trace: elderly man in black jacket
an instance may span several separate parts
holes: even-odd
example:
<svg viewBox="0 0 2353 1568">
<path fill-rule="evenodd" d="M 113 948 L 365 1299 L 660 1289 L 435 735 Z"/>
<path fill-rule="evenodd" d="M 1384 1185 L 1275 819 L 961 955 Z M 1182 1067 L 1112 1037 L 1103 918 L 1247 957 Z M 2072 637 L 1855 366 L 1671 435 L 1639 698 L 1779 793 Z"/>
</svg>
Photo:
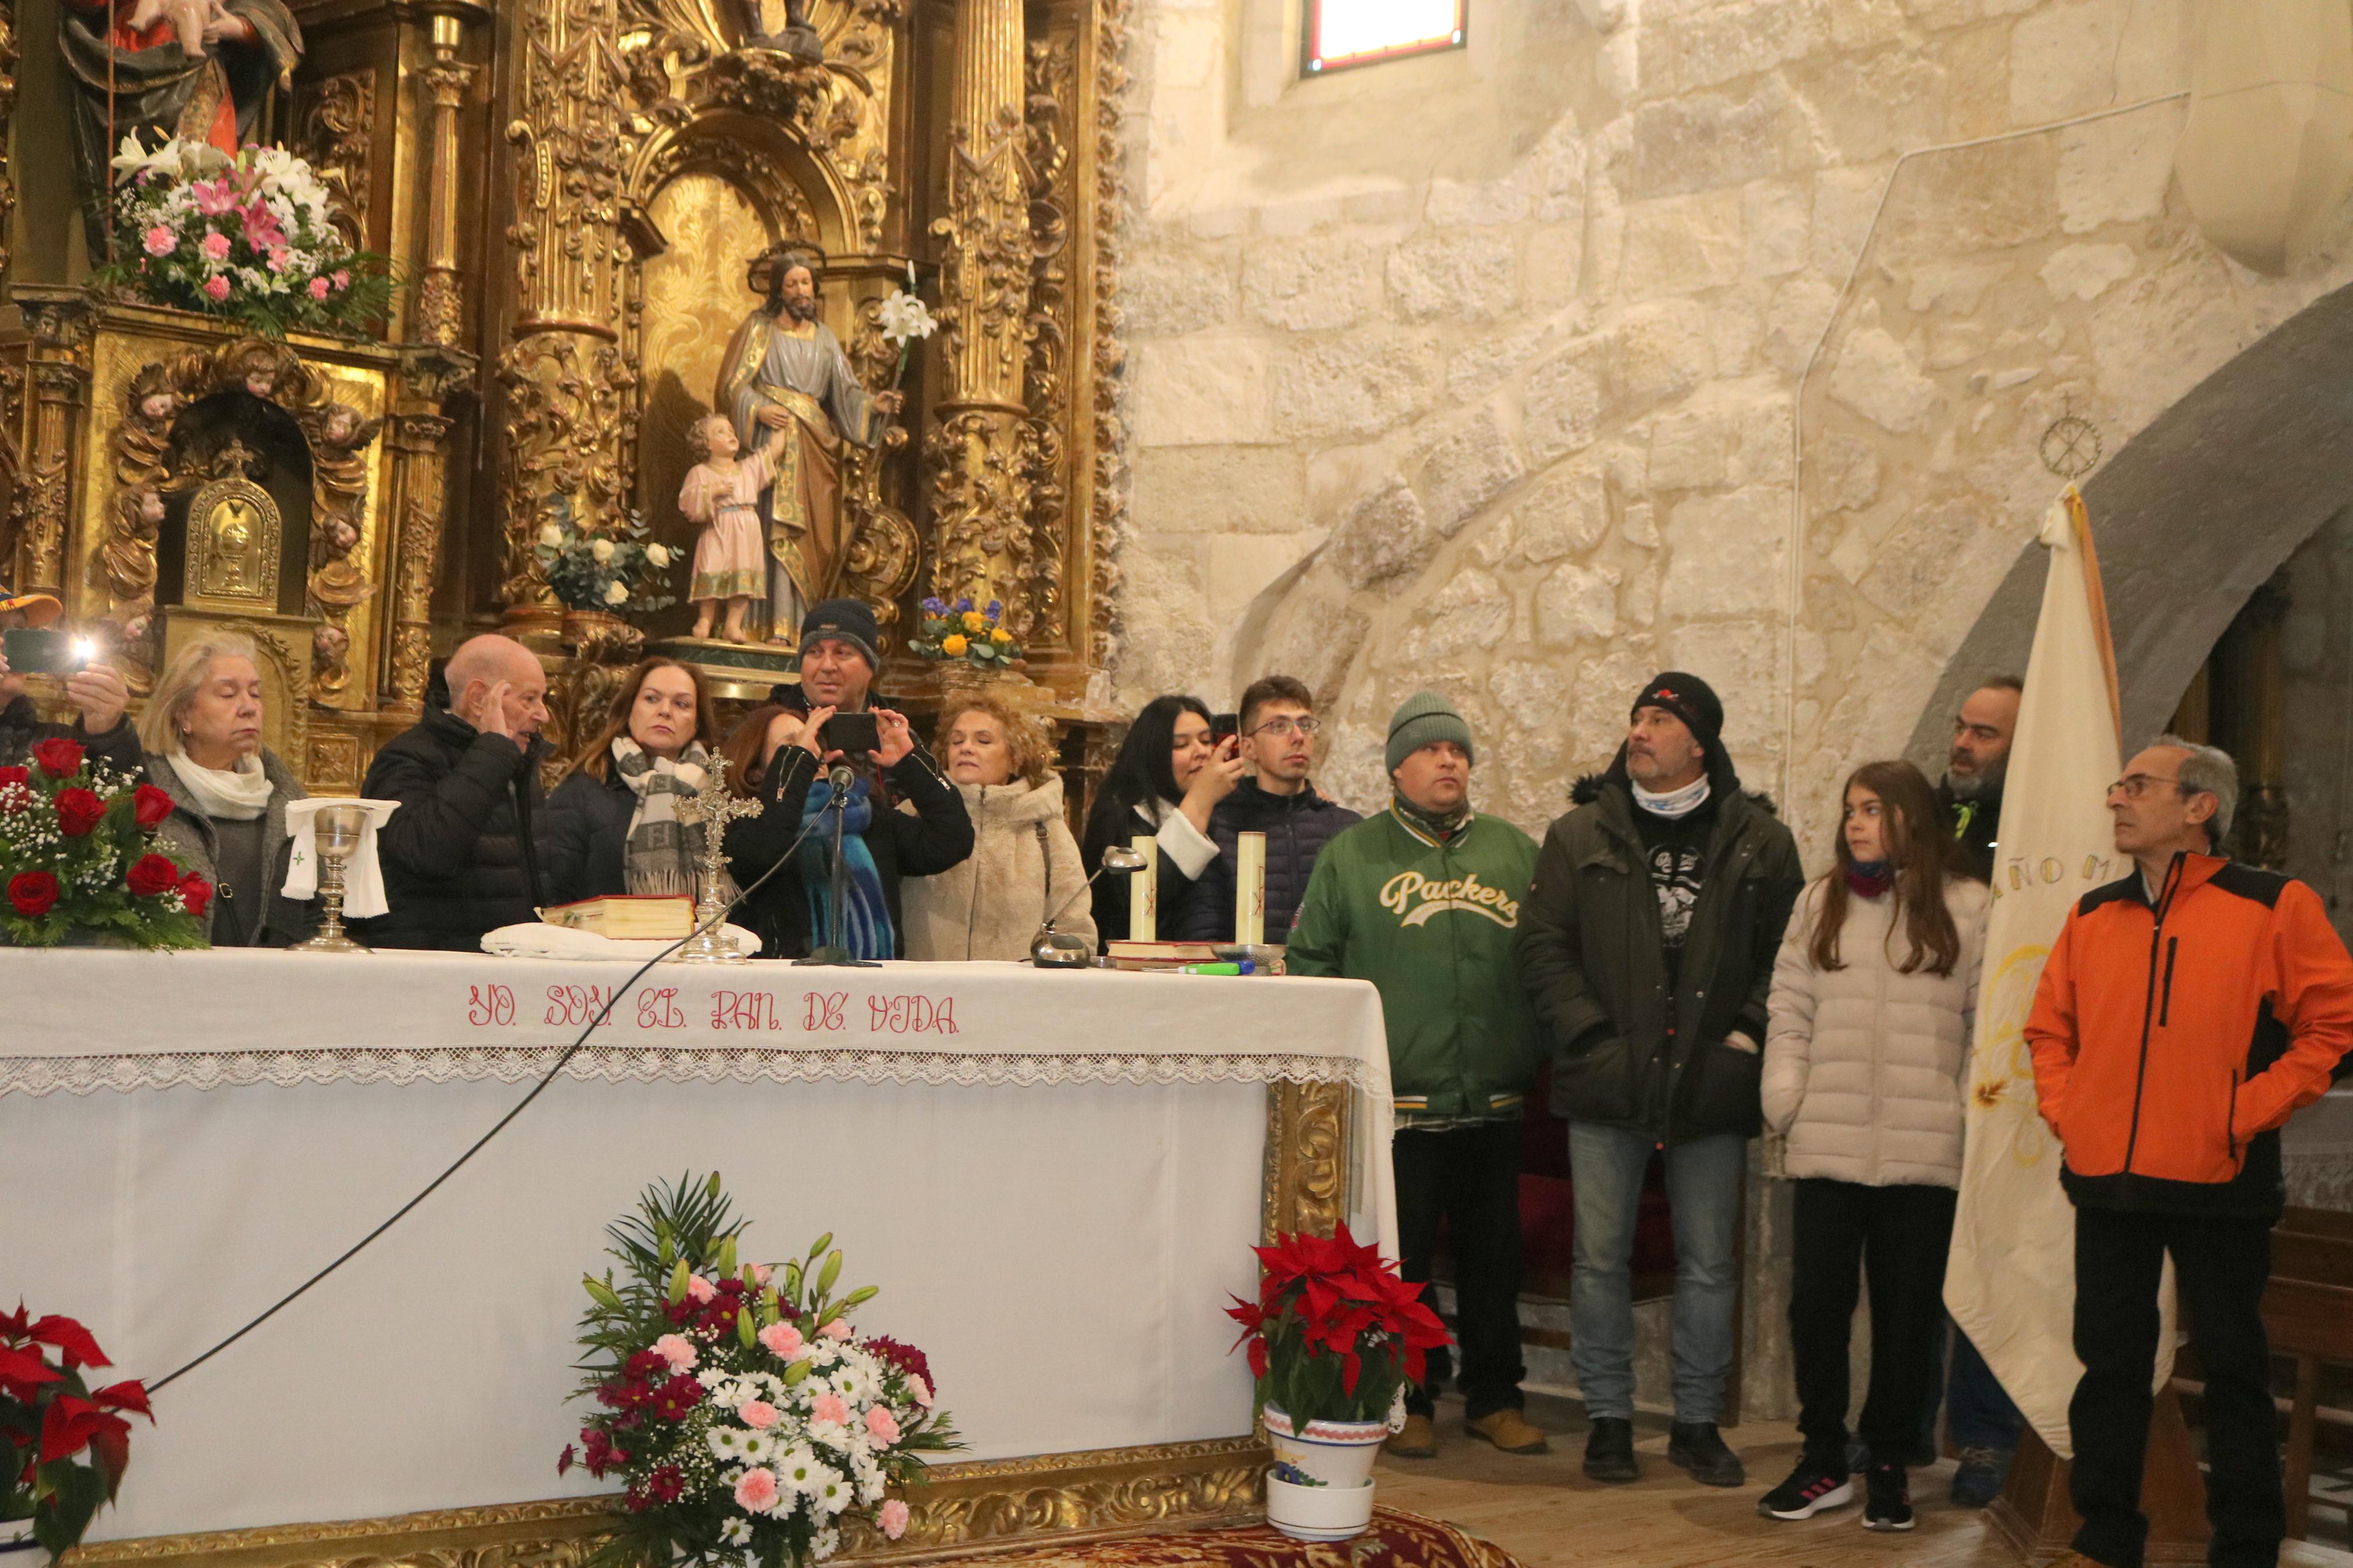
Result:
<svg viewBox="0 0 2353 1568">
<path fill-rule="evenodd" d="M 1552 1109 L 1567 1120 L 1576 1220 L 1571 1308 L 1572 1354 L 1591 1426 L 1584 1468 L 1597 1480 L 1637 1479 L 1631 1440 L 1634 1334 L 1630 1266 L 1641 1189 L 1653 1150 L 1663 1150 L 1678 1267 L 1672 1320 L 1673 1408 L 1668 1458 L 1707 1485 L 1740 1486 L 1746 1472 L 1716 1430 L 1735 1346 L 1736 1262 L 1747 1139 L 1761 1128 L 1760 1062 L 1773 963 L 1803 876 L 1793 837 L 1763 800 L 1745 795 L 1721 740 L 1723 706 L 1699 678 L 1672 670 L 1659 676 L 1635 699 L 1628 740 L 1604 776 L 1577 784 L 1575 809 L 1553 824 L 1540 852 L 1517 942 L 1520 973 L 1555 1053 Z"/>
<path fill-rule="evenodd" d="M 69 727 L 41 721 L 23 674 L 11 672 L 4 653 L 0 651 L 0 766 L 25 765 L 34 745 L 47 738 L 65 737 L 83 745 L 91 759 L 107 763 L 126 776 L 142 776 L 143 752 L 135 729 L 126 717 L 128 689 L 121 674 L 95 661 L 64 678 L 65 697 L 79 710 L 75 723 Z M 0 587 L 0 628 L 39 627 L 57 618 L 62 609 L 58 600 L 46 594 L 10 595 Z"/>
<path fill-rule="evenodd" d="M 366 924 L 366 938 L 379 946 L 475 951 L 485 933 L 504 925 L 533 921 L 546 899 L 540 868 L 549 857 L 548 824 L 537 766 L 549 749 L 540 731 L 546 721 L 545 676 L 536 658 L 512 639 L 488 634 L 461 645 L 447 666 L 448 707 L 428 703 L 423 720 L 377 752 L 363 788 L 364 796 L 402 803 L 377 835 L 389 912 Z"/>
</svg>

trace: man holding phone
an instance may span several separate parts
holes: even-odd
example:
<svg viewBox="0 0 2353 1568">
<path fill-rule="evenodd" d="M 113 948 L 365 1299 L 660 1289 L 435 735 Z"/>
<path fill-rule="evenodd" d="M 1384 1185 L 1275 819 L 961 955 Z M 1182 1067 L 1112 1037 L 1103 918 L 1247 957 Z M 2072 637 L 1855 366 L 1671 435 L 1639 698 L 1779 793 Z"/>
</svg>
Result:
<svg viewBox="0 0 2353 1568">
<path fill-rule="evenodd" d="M 21 660 L 21 668 L 12 667 L 9 649 L 25 652 L 29 638 L 0 636 L 0 766 L 24 766 L 32 748 L 42 740 L 60 735 L 83 745 L 91 758 L 130 776 L 141 773 L 143 754 L 134 728 L 126 718 L 128 689 L 121 674 L 96 661 L 89 646 L 60 633 L 43 633 L 43 645 L 34 649 L 40 661 Z M 57 598 L 40 594 L 11 595 L 0 590 L 0 635 L 45 627 L 62 613 Z M 26 688 L 26 677 L 37 672 L 62 677 L 65 696 L 79 711 L 73 726 L 44 723 Z"/>
<path fill-rule="evenodd" d="M 891 960 L 904 952 L 899 884 L 906 877 L 935 875 L 965 861 L 974 850 L 974 829 L 960 793 L 944 778 L 925 750 L 917 746 L 905 715 L 871 705 L 871 686 L 880 666 L 880 630 L 871 608 L 861 601 L 839 597 L 814 605 L 803 619 L 799 645 L 801 704 L 811 719 L 821 718 L 822 768 L 849 764 L 853 778 L 839 806 L 829 777 L 822 776 L 809 788 L 803 810 L 807 831 L 789 872 L 780 875 L 758 896 L 755 917 L 786 957 L 802 957 L 825 941 L 831 922 L 833 833 L 825 813 L 840 810 L 847 904 L 842 921 L 845 948 L 859 960 Z M 745 886 L 766 868 L 738 866 L 734 875 Z"/>
</svg>

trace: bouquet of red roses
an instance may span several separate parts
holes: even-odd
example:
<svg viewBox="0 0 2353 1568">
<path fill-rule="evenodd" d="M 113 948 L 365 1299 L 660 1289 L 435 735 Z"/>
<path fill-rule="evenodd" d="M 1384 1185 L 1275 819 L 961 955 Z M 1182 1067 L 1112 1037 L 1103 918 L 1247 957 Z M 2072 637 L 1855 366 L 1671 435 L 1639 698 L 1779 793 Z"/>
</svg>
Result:
<svg viewBox="0 0 2353 1568">
<path fill-rule="evenodd" d="M 1258 1381 L 1258 1403 L 1282 1410 L 1299 1421 L 1373 1422 L 1388 1420 L 1405 1383 L 1423 1380 L 1427 1352 L 1452 1342 L 1441 1322 L 1419 1300 L 1420 1286 L 1399 1279 L 1395 1263 L 1383 1259 L 1376 1247 L 1356 1244 L 1343 1223 L 1332 1238 L 1303 1233 L 1278 1236 L 1274 1246 L 1255 1247 L 1263 1269 L 1258 1301 L 1237 1300 L 1227 1314 L 1243 1325 L 1251 1371 Z"/>
<path fill-rule="evenodd" d="M 135 1379 L 91 1390 L 81 1372 L 111 1364 L 82 1324 L 55 1314 L 33 1321 L 21 1303 L 14 1314 L 0 1313 L 0 1436 L 10 1447 L 0 1450 L 0 1525 L 30 1520 L 35 1541 L 55 1559 L 79 1542 L 100 1506 L 114 1499 L 128 1460 L 130 1424 L 121 1411 L 152 1416 L 145 1390 Z"/>
<path fill-rule="evenodd" d="M 70 929 L 108 933 L 132 946 L 152 949 L 206 946 L 211 885 L 155 850 L 153 833 L 174 808 L 169 795 L 88 759 L 80 743 L 55 736 L 35 745 L 28 766 L 0 767 L 0 886 L 7 900 L 0 921 L 6 942 L 18 946 L 55 946 Z"/>
<path fill-rule="evenodd" d="M 591 1305 L 582 1322 L 584 1396 L 600 1406 L 581 1431 L 577 1458 L 594 1477 L 617 1476 L 627 1484 L 616 1529 L 593 1561 L 596 1568 L 668 1568 L 683 1560 L 776 1568 L 827 1561 L 840 1548 L 843 1523 L 862 1519 L 889 1542 L 902 1539 L 912 1518 L 902 1489 L 923 1479 L 924 1455 L 960 1447 L 920 1349 L 854 1331 L 848 1313 L 877 1294 L 871 1286 L 835 1296 L 842 1256 L 822 1237 L 806 1256 L 776 1266 L 737 1262 L 741 1222 L 732 1222 L 717 1173 L 703 1181 L 648 1188 L 636 1215 L 608 1228 L 622 1272 L 583 1280 Z M 576 1461 L 569 1445 L 558 1460 L 559 1474 Z"/>
</svg>

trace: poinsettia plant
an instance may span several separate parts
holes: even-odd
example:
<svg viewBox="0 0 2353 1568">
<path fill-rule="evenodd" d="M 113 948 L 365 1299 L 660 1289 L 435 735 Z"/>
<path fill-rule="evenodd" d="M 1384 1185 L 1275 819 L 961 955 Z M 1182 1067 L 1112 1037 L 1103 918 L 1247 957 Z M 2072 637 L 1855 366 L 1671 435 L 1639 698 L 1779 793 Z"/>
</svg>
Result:
<svg viewBox="0 0 2353 1568">
<path fill-rule="evenodd" d="M 133 946 L 151 949 L 206 947 L 211 884 L 156 850 L 154 832 L 174 809 L 171 795 L 90 757 L 81 743 L 56 735 L 35 744 L 26 765 L 0 767 L 0 887 L 5 896 L 0 924 L 8 944 L 51 947 L 75 929 L 104 933 Z"/>
<path fill-rule="evenodd" d="M 128 1463 L 131 1427 L 125 1413 L 153 1417 L 144 1386 L 135 1379 L 92 1389 L 84 1372 L 111 1365 L 83 1324 L 58 1314 L 33 1319 L 21 1302 L 14 1314 L 0 1313 L 0 1436 L 8 1446 L 0 1452 L 0 1523 L 31 1521 L 34 1541 L 55 1559 L 79 1542 L 99 1508 L 114 1500 Z"/>
<path fill-rule="evenodd" d="M 1253 1248 L 1261 1263 L 1261 1287 L 1256 1302 L 1237 1298 L 1227 1314 L 1244 1327 L 1235 1348 L 1246 1343 L 1260 1406 L 1273 1405 L 1300 1421 L 1371 1422 L 1389 1419 L 1406 1384 L 1423 1381 L 1428 1352 L 1453 1342 L 1439 1319 L 1419 1299 L 1420 1286 L 1400 1279 L 1396 1263 L 1382 1258 L 1376 1247 L 1357 1244 L 1343 1223 L 1330 1238 L 1302 1233 L 1278 1236 L 1274 1245 Z"/>
<path fill-rule="evenodd" d="M 790 1262 L 738 1264 L 742 1230 L 716 1174 L 647 1188 L 636 1213 L 607 1228 L 618 1270 L 583 1279 L 591 1305 L 582 1321 L 585 1379 L 576 1395 L 600 1406 L 558 1460 L 559 1474 L 579 1461 L 593 1477 L 617 1476 L 626 1483 L 618 1528 L 598 1551 L 598 1568 L 667 1568 L 682 1560 L 777 1568 L 824 1561 L 839 1551 L 844 1518 L 867 1517 L 891 1541 L 904 1535 L 911 1511 L 900 1490 L 924 1479 L 923 1455 L 961 1447 L 946 1413 L 937 1408 L 931 1369 L 921 1350 L 888 1338 L 857 1333 L 848 1314 L 878 1294 L 871 1286 L 835 1295 L 842 1261 L 828 1235 Z"/>
</svg>

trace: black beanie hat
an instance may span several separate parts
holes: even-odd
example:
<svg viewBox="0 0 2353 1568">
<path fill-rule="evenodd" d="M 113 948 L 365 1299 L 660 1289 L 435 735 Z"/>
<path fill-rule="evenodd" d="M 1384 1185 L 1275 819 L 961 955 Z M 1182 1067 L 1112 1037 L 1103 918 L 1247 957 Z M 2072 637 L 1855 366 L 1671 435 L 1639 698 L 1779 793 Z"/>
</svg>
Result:
<svg viewBox="0 0 2353 1568">
<path fill-rule="evenodd" d="M 1724 717 L 1722 703 L 1711 688 L 1698 677 L 1684 672 L 1670 670 L 1657 675 L 1636 699 L 1629 716 L 1644 707 L 1657 707 L 1676 716 L 1687 726 L 1711 760 L 1720 751 Z"/>
<path fill-rule="evenodd" d="M 863 601 L 850 598 L 836 598 L 819 602 L 807 611 L 800 627 L 799 654 L 803 659 L 816 641 L 829 637 L 849 642 L 857 647 L 875 672 L 880 670 L 879 626 L 872 609 Z"/>
</svg>

